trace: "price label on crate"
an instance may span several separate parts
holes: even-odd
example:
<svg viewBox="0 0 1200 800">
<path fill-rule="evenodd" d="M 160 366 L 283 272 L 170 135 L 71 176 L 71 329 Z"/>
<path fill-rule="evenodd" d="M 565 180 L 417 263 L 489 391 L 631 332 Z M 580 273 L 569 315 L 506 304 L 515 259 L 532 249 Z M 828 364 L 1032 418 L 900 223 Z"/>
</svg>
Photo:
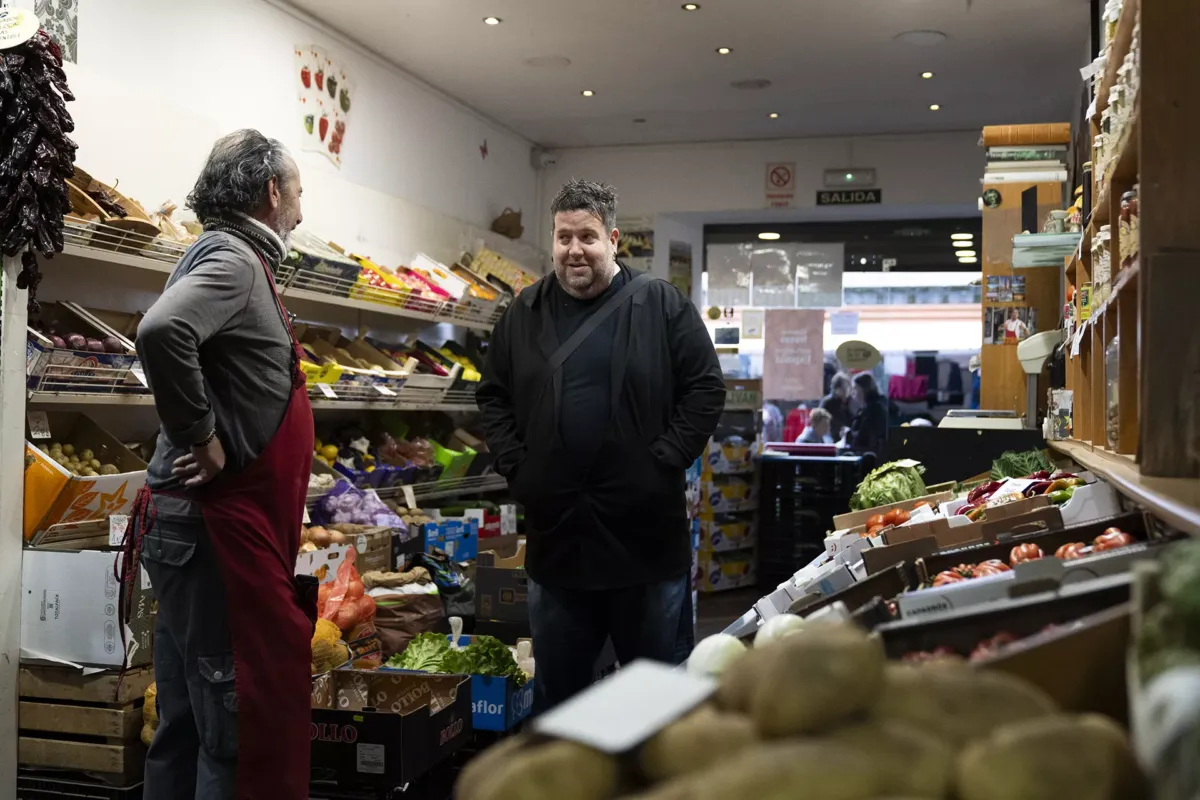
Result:
<svg viewBox="0 0 1200 800">
<path fill-rule="evenodd" d="M 135 364 L 130 369 L 130 371 L 143 388 L 149 388 L 144 370 L 140 364 Z"/>
<path fill-rule="evenodd" d="M 128 526 L 129 520 L 129 516 L 125 515 L 110 515 L 109 520 L 109 545 L 112 547 L 120 547 L 123 543 Z"/>
<path fill-rule="evenodd" d="M 327 398 L 332 399 L 337 399 L 337 396 L 332 387 L 326 383 L 318 383 L 317 385 L 322 394 Z"/>
<path fill-rule="evenodd" d="M 396 393 L 392 389 L 388 387 L 383 385 L 375 384 L 374 387 L 377 392 L 382 395 L 388 397 L 397 397 Z"/>
<path fill-rule="evenodd" d="M 27 420 L 31 439 L 36 440 L 46 440 L 52 438 L 48 417 L 47 413 L 42 411 L 34 411 L 27 414 Z"/>
<path fill-rule="evenodd" d="M 411 485 L 405 485 L 400 488 L 402 488 L 402 492 L 407 508 L 412 509 L 418 508 L 417 507 L 414 490 Z"/>
<path fill-rule="evenodd" d="M 302 520 L 303 524 L 310 524 L 310 519 L 309 510 L 306 504 L 303 509 L 303 515 Z"/>
</svg>

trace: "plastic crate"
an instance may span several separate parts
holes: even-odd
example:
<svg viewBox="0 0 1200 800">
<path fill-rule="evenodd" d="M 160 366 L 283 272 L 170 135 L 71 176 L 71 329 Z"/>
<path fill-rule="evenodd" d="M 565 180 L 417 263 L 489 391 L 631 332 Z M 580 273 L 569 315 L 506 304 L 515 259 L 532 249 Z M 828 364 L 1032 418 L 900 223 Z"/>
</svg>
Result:
<svg viewBox="0 0 1200 800">
<path fill-rule="evenodd" d="M 80 778 L 68 777 L 66 773 L 50 773 L 26 770 L 20 770 L 18 774 L 16 797 L 20 800 L 61 800 L 64 796 L 76 800 L 141 800 L 143 795 L 141 782 L 129 788 L 119 788 L 103 783 Z"/>
</svg>

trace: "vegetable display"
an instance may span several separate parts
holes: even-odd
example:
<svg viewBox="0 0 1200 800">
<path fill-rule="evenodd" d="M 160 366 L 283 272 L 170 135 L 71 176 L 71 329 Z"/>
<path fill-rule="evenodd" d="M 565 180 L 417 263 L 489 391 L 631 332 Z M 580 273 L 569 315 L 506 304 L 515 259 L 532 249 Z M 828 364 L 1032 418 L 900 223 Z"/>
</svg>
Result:
<svg viewBox="0 0 1200 800">
<path fill-rule="evenodd" d="M 1088 717 L 1063 713 L 1043 691 L 1015 677 L 940 658 L 928 664 L 886 663 L 880 642 L 853 626 L 814 621 L 798 633 L 752 648 L 719 678 L 716 698 L 663 728 L 632 753 L 619 759 L 575 743 L 526 735 L 503 741 L 466 765 L 454 790 L 458 800 L 714 800 L 782 800 L 800 797 L 840 800 L 908 798 L 979 800 L 1059 800 L 1065 798 L 1112 800 L 1136 797 L 1137 767 L 1121 730 Z M 1029 770 L 1019 758 L 1036 747 L 1042 752 L 1028 758 L 1041 765 L 1056 794 L 1030 787 Z M 996 747 L 1003 770 L 980 758 L 984 747 Z M 1048 730 L 1074 744 L 1065 751 L 1046 742 Z"/>
<path fill-rule="evenodd" d="M 1159 562 L 1158 589 L 1163 599 L 1145 612 L 1136 646 L 1142 681 L 1146 684 L 1175 667 L 1200 667 L 1200 542 L 1188 541 L 1174 546 L 1168 555 Z"/>
<path fill-rule="evenodd" d="M 1032 542 L 1027 542 L 1014 546 L 1010 551 L 1008 564 L 996 558 L 976 564 L 960 564 L 952 569 L 937 573 L 929 584 L 935 588 L 964 580 L 998 574 L 1008 571 L 1019 564 L 1044 558 L 1045 554 L 1037 544 Z M 1067 561 L 1128 546 L 1137 543 L 1133 536 L 1114 527 L 1108 529 L 1094 540 L 1091 547 L 1081 542 L 1068 543 L 1061 546 L 1056 550 L 1054 557 L 1060 560 Z"/>
<path fill-rule="evenodd" d="M 727 634 L 719 633 L 705 638 L 697 644 L 687 662 L 688 674 L 718 677 L 746 652 L 746 647 L 738 638 Z"/>
<path fill-rule="evenodd" d="M 102 462 L 92 450 L 87 448 L 78 448 L 71 443 L 63 444 L 54 442 L 45 447 L 34 445 L 43 453 L 75 476 L 90 477 L 119 474 L 119 469 L 114 464 Z"/>
<path fill-rule="evenodd" d="M 526 682 L 527 676 L 519 667 L 510 648 L 494 637 L 485 635 L 474 635 L 469 645 L 461 649 L 452 648 L 446 634 L 427 632 L 415 636 L 403 651 L 391 657 L 386 664 L 391 668 L 437 673 L 498 676 L 511 679 L 518 687 Z"/>
<path fill-rule="evenodd" d="M 34 295 L 41 278 L 34 251 L 47 258 L 63 250 L 63 217 L 72 210 L 66 180 L 73 175 L 77 145 L 68 136 L 75 128 L 65 102 L 75 100 L 67 85 L 60 47 L 41 29 L 29 41 L 0 52 L 0 140 L 3 157 L 0 161 L 0 251 L 10 257 L 22 252 L 22 269 L 16 281 L 19 288 L 30 290 L 29 303 L 31 316 L 40 310 Z"/>
<path fill-rule="evenodd" d="M 922 477 L 924 469 L 919 462 L 907 460 L 886 463 L 872 471 L 863 479 L 850 499 L 850 508 L 855 511 L 863 510 L 914 499 L 926 494 L 926 487 Z"/>
<path fill-rule="evenodd" d="M 1021 452 L 1017 451 L 1006 451 L 1000 457 L 993 461 L 990 476 L 995 482 L 1009 477 L 1014 478 L 1029 476 L 1042 471 L 1049 473 L 1055 471 L 1055 466 L 1046 455 L 1044 451 L 1039 449 Z"/>
</svg>

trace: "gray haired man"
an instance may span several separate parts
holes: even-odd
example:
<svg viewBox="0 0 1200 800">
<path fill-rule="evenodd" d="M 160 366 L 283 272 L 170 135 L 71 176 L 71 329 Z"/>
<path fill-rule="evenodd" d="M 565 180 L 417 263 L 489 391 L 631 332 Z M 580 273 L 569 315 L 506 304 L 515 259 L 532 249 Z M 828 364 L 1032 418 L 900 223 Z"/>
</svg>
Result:
<svg viewBox="0 0 1200 800">
<path fill-rule="evenodd" d="M 552 203 L 554 272 L 523 291 L 494 329 L 477 397 L 489 446 L 526 514 L 530 621 L 538 663 L 535 706 L 542 712 L 588 686 L 594 663 L 610 636 L 619 662 L 643 658 L 673 662 L 692 560 L 685 501 L 685 471 L 702 452 L 722 413 L 726 390 L 714 347 L 696 308 L 669 282 L 633 272 L 617 261 L 616 194 L 611 186 L 574 180 L 565 186 Z"/>
</svg>

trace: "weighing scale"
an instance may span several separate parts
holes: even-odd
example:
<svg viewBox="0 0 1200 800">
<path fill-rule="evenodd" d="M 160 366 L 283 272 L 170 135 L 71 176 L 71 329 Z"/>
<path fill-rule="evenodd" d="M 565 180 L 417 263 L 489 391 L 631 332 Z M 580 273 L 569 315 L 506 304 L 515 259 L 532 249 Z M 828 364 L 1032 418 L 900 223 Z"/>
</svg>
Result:
<svg viewBox="0 0 1200 800">
<path fill-rule="evenodd" d="M 1062 343 L 1065 332 L 1060 328 L 1031 336 L 1018 344 L 1017 356 L 1027 376 L 1026 416 L 1025 427 L 1033 429 L 1037 427 L 1038 379 L 1056 348 Z"/>
<path fill-rule="evenodd" d="M 1012 410 L 994 410 L 950 409 L 938 425 L 938 429 L 1011 430 L 1022 430 L 1022 419 Z"/>
</svg>

